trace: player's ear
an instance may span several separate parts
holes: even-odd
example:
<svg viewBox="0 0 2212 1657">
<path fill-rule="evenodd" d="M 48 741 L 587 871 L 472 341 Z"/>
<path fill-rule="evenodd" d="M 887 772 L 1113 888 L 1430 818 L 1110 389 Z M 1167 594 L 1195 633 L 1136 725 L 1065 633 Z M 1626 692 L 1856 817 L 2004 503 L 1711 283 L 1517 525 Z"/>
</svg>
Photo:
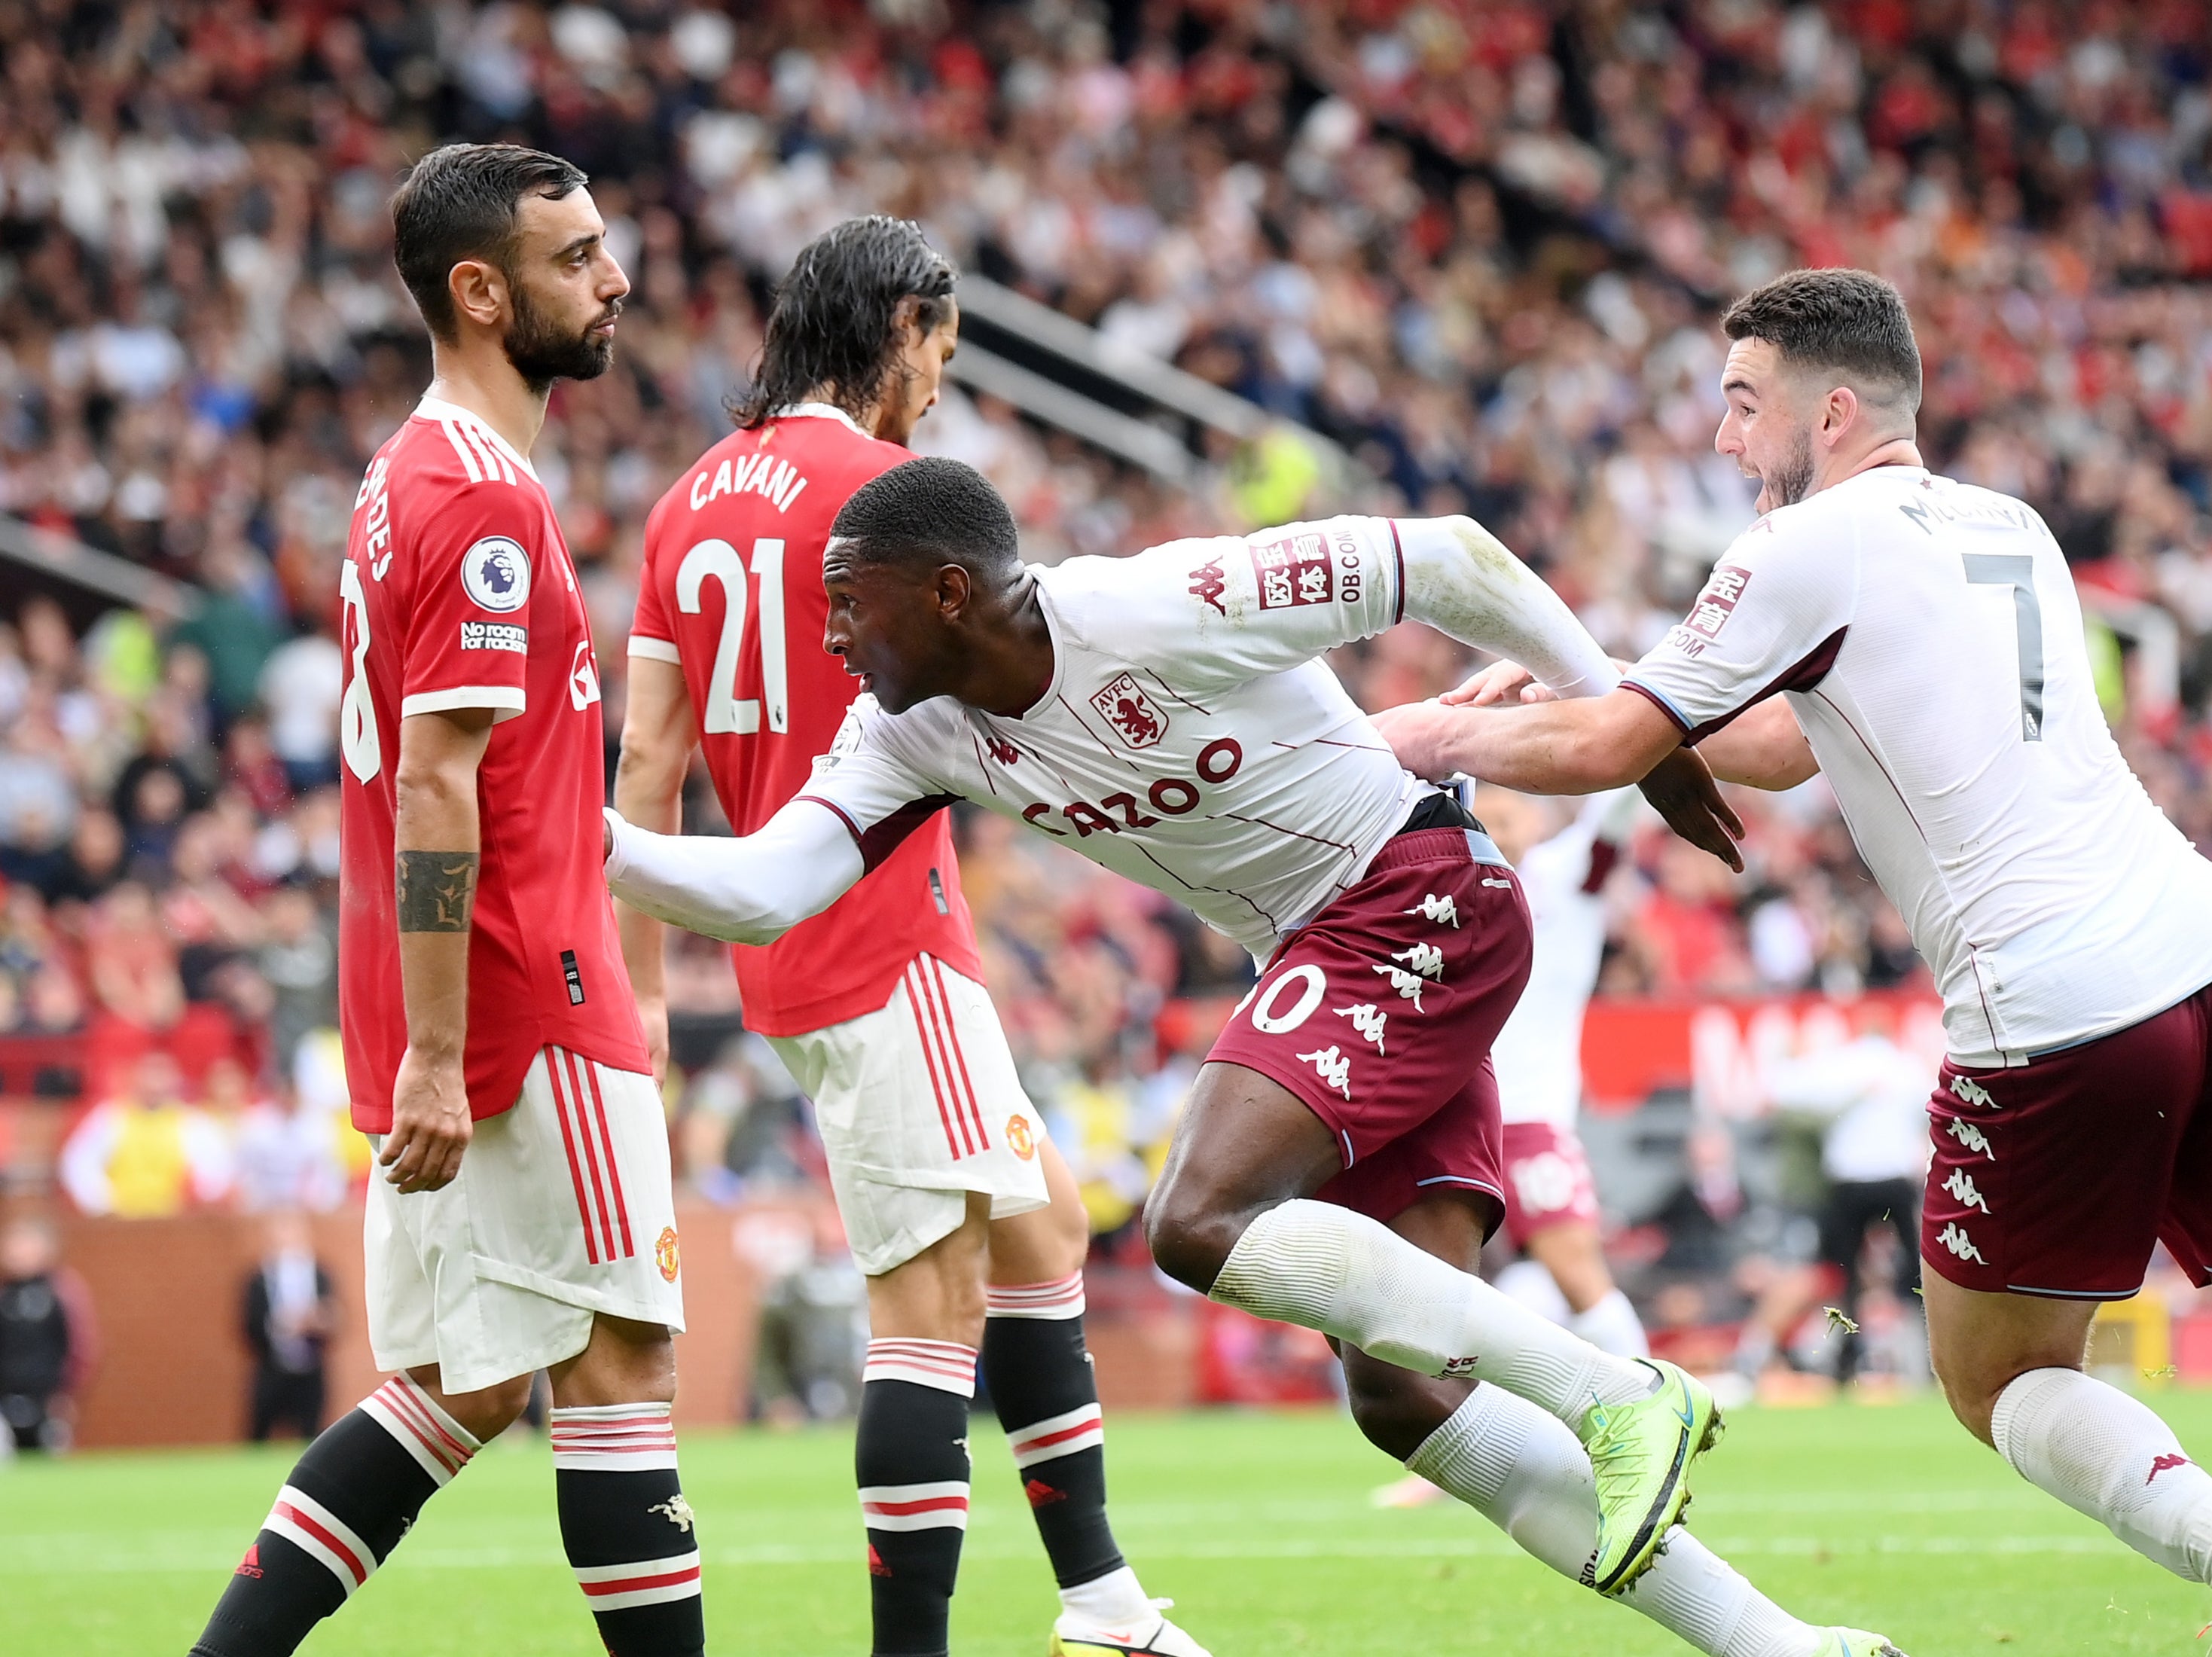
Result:
<svg viewBox="0 0 2212 1657">
<path fill-rule="evenodd" d="M 896 302 L 890 317 L 890 331 L 895 349 L 902 354 L 915 349 L 923 337 L 918 323 L 921 300 L 918 295 L 908 294 L 902 297 Z"/>
<path fill-rule="evenodd" d="M 940 566 L 936 575 L 935 593 L 940 615 L 948 621 L 957 620 L 964 616 L 973 594 L 973 580 L 968 569 L 956 562 Z"/>
<path fill-rule="evenodd" d="M 1847 385 L 1832 388 L 1825 400 L 1823 410 L 1823 432 L 1832 439 L 1838 437 L 1849 427 L 1860 410 L 1860 400 L 1855 390 Z"/>
<path fill-rule="evenodd" d="M 498 325 L 508 297 L 506 274 L 490 261 L 471 259 L 458 262 L 448 273 L 448 285 L 457 314 L 486 327 Z"/>
</svg>

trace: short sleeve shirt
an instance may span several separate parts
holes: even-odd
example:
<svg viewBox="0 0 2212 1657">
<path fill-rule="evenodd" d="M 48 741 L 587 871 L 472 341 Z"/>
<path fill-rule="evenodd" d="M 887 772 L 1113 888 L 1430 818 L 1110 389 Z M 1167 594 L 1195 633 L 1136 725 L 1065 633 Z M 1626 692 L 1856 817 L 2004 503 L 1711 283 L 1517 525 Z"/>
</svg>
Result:
<svg viewBox="0 0 2212 1657">
<path fill-rule="evenodd" d="M 510 1107 L 538 1049 L 557 1044 L 617 1068 L 642 1071 L 649 1065 L 601 873 L 605 750 L 599 683 L 587 617 L 551 502 L 527 462 L 473 414 L 428 398 L 374 458 L 357 497 L 341 576 L 345 685 L 340 709 L 341 855 L 340 1016 L 355 1126 L 369 1133 L 389 1130 L 393 1080 L 406 1045 L 395 896 L 396 770 L 403 719 L 455 709 L 491 709 L 495 719 L 478 774 L 480 866 L 470 944 L 465 1075 L 471 1114 L 479 1120 Z"/>
<path fill-rule="evenodd" d="M 723 810 L 738 834 L 755 832 L 803 786 L 858 695 L 858 682 L 823 646 L 827 607 L 821 568 L 831 524 L 851 492 L 911 454 L 866 435 L 841 410 L 806 404 L 757 428 L 733 432 L 705 453 L 660 500 L 647 522 L 644 566 L 629 653 L 681 667 L 707 768 Z M 920 828 L 838 901 L 767 946 L 732 946 L 748 1026 L 772 1036 L 796 1035 L 860 1017 L 884 1007 L 915 956 L 926 952 L 974 979 L 982 973 L 946 816 L 933 808 Z"/>
</svg>

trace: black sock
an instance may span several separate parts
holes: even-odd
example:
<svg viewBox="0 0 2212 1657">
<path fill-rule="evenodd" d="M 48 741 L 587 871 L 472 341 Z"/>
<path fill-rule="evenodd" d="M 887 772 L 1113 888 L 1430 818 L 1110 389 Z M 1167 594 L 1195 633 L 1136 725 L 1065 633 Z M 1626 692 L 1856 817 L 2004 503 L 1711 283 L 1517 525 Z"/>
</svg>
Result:
<svg viewBox="0 0 2212 1657">
<path fill-rule="evenodd" d="M 1038 1528 L 1061 1588 L 1093 1581 L 1124 1565 L 1107 1516 L 1102 1420 L 1094 1375 L 1084 1339 L 1082 1278 L 1079 1273 L 1050 1284 L 991 1289 L 982 1357 L 987 1386 L 1009 1439 Z"/>
<path fill-rule="evenodd" d="M 664 1402 L 554 1409 L 550 1423 L 559 1520 L 565 1551 L 592 1611 L 602 1642 L 611 1657 L 702 1657 L 704 1640 L 700 1561 L 691 1510 L 681 1493 L 671 1406 Z"/>
<path fill-rule="evenodd" d="M 194 1648 L 193 1657 L 289 1657 L 319 1621 L 334 1612 L 397 1546 L 428 1498 L 465 1466 L 478 1446 L 421 1387 L 402 1375 L 393 1378 L 316 1439 L 300 1459 Z"/>
<path fill-rule="evenodd" d="M 953 1342 L 888 1338 L 870 1342 L 858 1422 L 856 1472 L 869 1551 L 875 1657 L 942 1657 L 949 1649 L 948 1620 L 969 1509 L 969 1463 L 966 1438 L 974 1385 L 975 1350 Z"/>
</svg>

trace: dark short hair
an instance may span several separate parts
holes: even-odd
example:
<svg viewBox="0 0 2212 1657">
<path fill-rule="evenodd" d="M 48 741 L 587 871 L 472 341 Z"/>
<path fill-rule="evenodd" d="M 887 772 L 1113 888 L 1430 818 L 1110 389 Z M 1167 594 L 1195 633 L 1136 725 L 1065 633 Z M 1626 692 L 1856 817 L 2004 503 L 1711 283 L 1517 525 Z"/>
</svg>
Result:
<svg viewBox="0 0 2212 1657">
<path fill-rule="evenodd" d="M 532 195 L 558 201 L 587 183 L 587 175 L 573 163 L 548 153 L 510 144 L 453 143 L 434 150 L 417 161 L 392 198 L 395 264 L 434 337 L 453 339 L 458 324 L 448 282 L 454 264 L 471 259 L 487 260 L 512 273 L 520 201 Z"/>
<path fill-rule="evenodd" d="M 918 569 L 956 562 L 976 571 L 1002 571 L 1018 562 L 1018 537 L 1012 515 L 994 487 L 976 469 L 953 458 L 933 456 L 913 458 L 877 476 L 850 495 L 834 519 L 831 533 L 845 555 L 861 564 L 896 564 Z"/>
<path fill-rule="evenodd" d="M 1922 362 L 1902 296 L 1892 283 L 1869 272 L 1853 269 L 1808 269 L 1787 272 L 1738 299 L 1723 315 L 1720 325 L 1729 339 L 1760 338 L 1774 345 L 1784 362 L 1797 367 L 1832 369 L 1863 382 L 1883 399 L 1901 398 L 1908 411 L 1917 410 L 1922 397 Z"/>
<path fill-rule="evenodd" d="M 880 214 L 847 220 L 817 238 L 802 250 L 777 289 L 753 386 L 731 409 L 740 428 L 756 428 L 822 388 L 842 410 L 856 416 L 878 398 L 895 366 L 896 308 L 909 295 L 919 300 L 915 323 L 925 337 L 946 318 L 958 272 L 950 259 L 929 244 L 917 223 Z"/>
</svg>

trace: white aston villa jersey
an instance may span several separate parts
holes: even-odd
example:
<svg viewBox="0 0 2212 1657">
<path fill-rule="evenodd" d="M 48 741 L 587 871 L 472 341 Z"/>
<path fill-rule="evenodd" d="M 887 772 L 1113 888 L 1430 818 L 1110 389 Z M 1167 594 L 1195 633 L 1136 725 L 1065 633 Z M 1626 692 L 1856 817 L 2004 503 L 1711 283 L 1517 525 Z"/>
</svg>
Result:
<svg viewBox="0 0 2212 1657">
<path fill-rule="evenodd" d="M 1624 681 L 1662 707 L 1692 737 L 1721 727 L 1766 695 L 1786 692 L 1869 866 L 1905 919 L 1944 997 L 1947 1039 L 1954 1058 L 1972 1065 L 2004 1063 L 2130 1026 L 2212 982 L 2212 868 L 2161 814 L 2125 764 L 2096 701 L 2078 599 L 2063 556 L 2039 515 L 2015 499 L 1899 465 L 1872 470 L 1759 519 L 1725 554 L 1691 614 Z"/>
<path fill-rule="evenodd" d="M 1383 631 L 1401 617 L 1403 577 L 1393 525 L 1387 519 L 1342 518 L 1235 537 L 1173 541 L 1128 558 L 1085 557 L 1033 571 L 1054 647 L 1055 676 L 1038 702 L 1020 717 L 993 715 L 940 697 L 892 716 L 863 696 L 802 794 L 843 816 L 870 857 L 919 812 L 963 797 L 1069 845 L 1104 866 L 1176 898 L 1264 961 L 1283 937 L 1353 883 L 1431 786 L 1408 774 L 1317 655 L 1342 643 Z"/>
<path fill-rule="evenodd" d="M 1534 954 L 1528 982 L 1491 1050 L 1504 1122 L 1571 1126 L 1578 1114 L 1583 1083 L 1580 1054 L 1584 1016 L 1600 971 L 1606 932 L 1606 910 L 1601 891 L 1641 802 L 1637 790 L 1623 789 L 1592 796 L 1565 829 L 1523 853 L 1516 868 L 1534 926 Z"/>
</svg>

